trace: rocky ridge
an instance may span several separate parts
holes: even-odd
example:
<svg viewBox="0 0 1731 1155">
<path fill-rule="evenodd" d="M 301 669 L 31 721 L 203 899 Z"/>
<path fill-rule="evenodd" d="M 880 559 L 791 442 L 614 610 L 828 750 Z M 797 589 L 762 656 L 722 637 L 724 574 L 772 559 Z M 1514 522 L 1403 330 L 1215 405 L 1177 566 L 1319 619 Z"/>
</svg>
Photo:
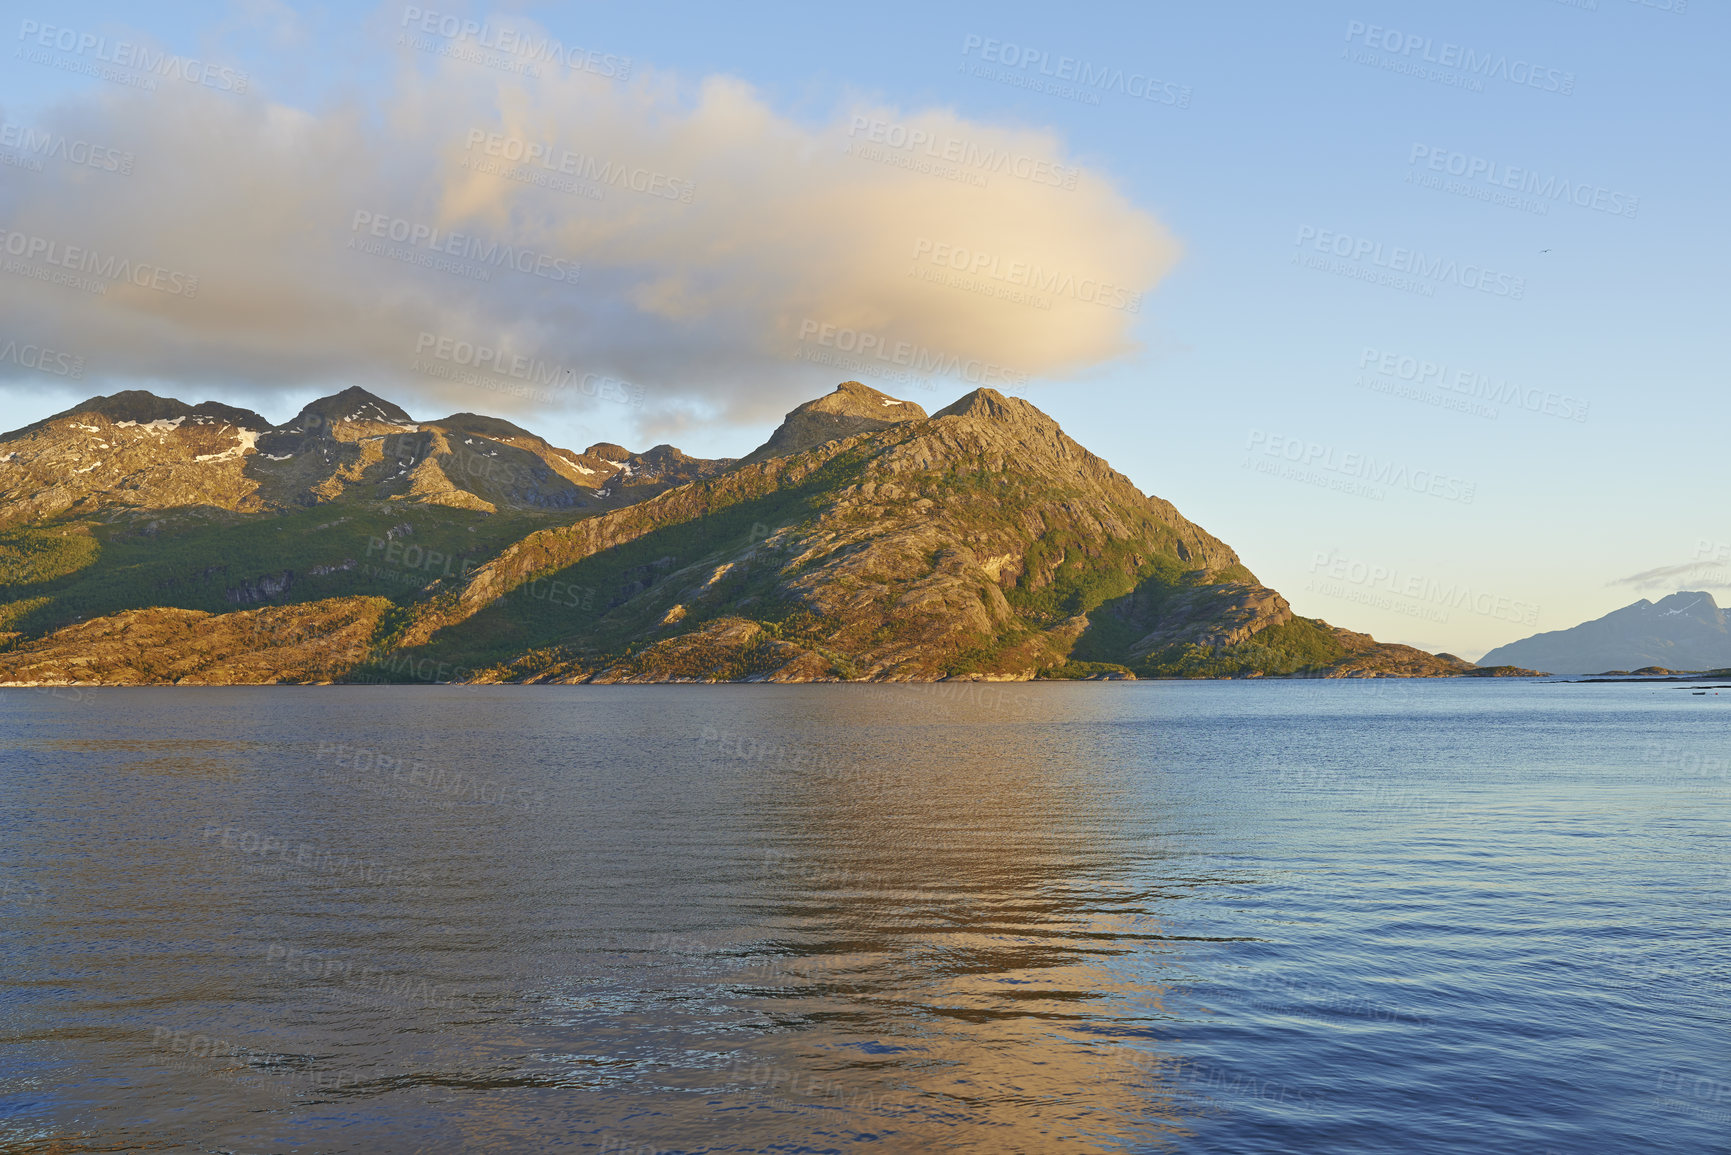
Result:
<svg viewBox="0 0 1731 1155">
<path fill-rule="evenodd" d="M 768 440 L 741 460 L 745 463 L 753 463 L 775 457 L 793 455 L 855 434 L 876 431 L 907 421 L 926 419 L 927 413 L 915 403 L 899 400 L 860 382 L 843 382 L 833 393 L 801 405 L 790 411 Z"/>
<path fill-rule="evenodd" d="M 274 426 L 256 413 L 210 402 L 195 406 L 136 390 L 93 399 L 0 438 L 0 527 L 64 516 L 114 517 L 135 510 L 199 510 L 254 514 L 347 500 L 436 504 L 485 512 L 561 513 L 618 506 L 723 470 L 732 462 L 693 459 L 664 444 L 638 455 L 606 442 L 579 453 L 559 448 L 508 421 L 469 413 L 418 423 L 399 407 L 356 386 L 309 404 L 291 419 Z"/>
</svg>

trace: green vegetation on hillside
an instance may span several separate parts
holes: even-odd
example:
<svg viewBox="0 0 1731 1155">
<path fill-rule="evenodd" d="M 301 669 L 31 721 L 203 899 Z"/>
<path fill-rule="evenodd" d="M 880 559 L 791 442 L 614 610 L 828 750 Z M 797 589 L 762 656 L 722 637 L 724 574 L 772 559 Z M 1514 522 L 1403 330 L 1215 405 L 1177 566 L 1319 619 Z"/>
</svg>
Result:
<svg viewBox="0 0 1731 1155">
<path fill-rule="evenodd" d="M 1186 567 L 1176 555 L 1161 556 L 1135 564 L 1136 543 L 1112 540 L 1103 548 L 1093 548 L 1070 531 L 1045 534 L 1025 553 L 1025 571 L 1005 596 L 1013 607 L 1036 621 L 1052 621 L 1090 613 L 1106 602 L 1128 593 L 1149 579 L 1175 584 Z M 1044 585 L 1034 586 L 1031 580 L 1049 571 L 1051 577 Z"/>
<path fill-rule="evenodd" d="M 423 505 L 345 503 L 277 514 L 247 515 L 220 512 L 209 518 L 104 524 L 54 524 L 0 533 L 0 573 L 5 575 L 4 597 L 12 608 L 9 629 L 36 636 L 78 621 L 147 605 L 226 613 L 267 604 L 300 603 L 341 596 L 382 596 L 404 605 L 421 598 L 430 582 L 459 580 L 466 562 L 471 569 L 543 521 Z"/>
<path fill-rule="evenodd" d="M 720 615 L 743 616 L 766 627 L 769 637 L 809 642 L 817 624 L 810 612 L 776 593 L 781 578 L 797 575 L 799 567 L 784 571 L 786 559 L 760 544 L 765 531 L 810 522 L 826 494 L 857 481 L 866 454 L 842 453 L 795 487 L 708 508 L 698 517 L 654 530 L 568 565 L 540 570 L 509 593 L 411 653 L 478 669 L 511 670 L 511 676 L 524 676 L 559 664 L 628 658 L 656 639 L 690 632 Z M 701 600 L 681 602 L 683 595 L 712 576 L 702 568 L 738 558 L 750 553 L 712 585 Z M 675 604 L 685 605 L 685 617 L 665 628 L 661 620 Z M 667 580 L 695 564 L 701 576 Z"/>
<path fill-rule="evenodd" d="M 101 549 L 86 526 L 74 523 L 55 526 L 36 526 L 0 531 L 0 590 L 8 595 L 27 586 L 38 585 L 72 574 L 94 563 Z"/>
<path fill-rule="evenodd" d="M 1246 641 L 1216 651 L 1195 645 L 1173 645 L 1150 655 L 1132 668 L 1138 677 L 1191 678 L 1230 678 L 1257 675 L 1289 675 L 1322 668 L 1340 659 L 1347 651 L 1327 627 L 1318 620 L 1294 617 L 1290 622 L 1262 630 Z"/>
</svg>

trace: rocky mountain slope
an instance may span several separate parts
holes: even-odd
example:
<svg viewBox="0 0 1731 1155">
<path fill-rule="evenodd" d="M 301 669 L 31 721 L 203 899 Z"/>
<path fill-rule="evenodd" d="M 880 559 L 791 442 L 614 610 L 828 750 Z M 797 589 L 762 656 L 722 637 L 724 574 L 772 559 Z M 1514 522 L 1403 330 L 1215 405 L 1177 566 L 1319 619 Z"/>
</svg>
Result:
<svg viewBox="0 0 1731 1155">
<path fill-rule="evenodd" d="M 1494 649 L 1483 658 L 1484 663 L 1538 664 L 1557 673 L 1580 674 L 1653 666 L 1677 670 L 1712 670 L 1731 666 L 1731 618 L 1707 592 L 1678 592 L 1653 603 L 1645 598 L 1597 619 L 1564 630 L 1541 633 Z"/>
<path fill-rule="evenodd" d="M 917 404 L 900 400 L 857 382 L 844 382 L 832 393 L 799 406 L 787 414 L 783 422 L 765 443 L 741 460 L 750 463 L 799 453 L 854 434 L 876 431 L 905 421 L 926 419 L 927 413 Z"/>
<path fill-rule="evenodd" d="M 313 402 L 290 420 L 274 427 L 258 414 L 208 402 L 196 407 L 136 390 L 94 399 L 20 430 L 0 435 L 0 527 L 62 516 L 111 518 L 125 511 L 264 513 L 345 500 L 439 505 L 488 512 L 559 512 L 617 507 L 727 468 L 731 461 L 700 461 L 664 445 L 636 455 L 607 442 L 578 453 L 560 449 L 508 421 L 466 413 L 418 424 L 402 409 L 357 387 Z"/>
<path fill-rule="evenodd" d="M 1224 544 L 1078 445 L 1034 405 L 981 388 L 934 415 L 852 381 L 793 411 L 763 446 L 739 461 L 696 461 L 665 445 L 636 456 L 607 443 L 573 455 L 508 422 L 466 413 L 427 423 L 357 389 L 322 400 L 274 428 L 252 414 L 131 394 L 99 399 L 0 439 L 0 583 L 0 682 L 54 682 L 855 680 L 1133 676 L 1436 676 L 1494 672 L 1299 617 Z M 68 463 L 125 444 L 91 472 L 106 481 L 65 484 Z"/>
</svg>

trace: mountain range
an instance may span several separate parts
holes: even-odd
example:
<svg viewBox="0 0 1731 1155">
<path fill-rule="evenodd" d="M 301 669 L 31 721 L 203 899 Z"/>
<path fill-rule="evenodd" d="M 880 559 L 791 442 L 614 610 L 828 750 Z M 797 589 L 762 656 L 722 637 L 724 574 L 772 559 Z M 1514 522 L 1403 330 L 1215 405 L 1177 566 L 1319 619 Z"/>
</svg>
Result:
<svg viewBox="0 0 1731 1155">
<path fill-rule="evenodd" d="M 0 684 L 100 684 L 418 681 L 1018 680 L 1035 677 L 1447 676 L 1520 673 L 1397 645 L 1294 614 L 1283 596 L 1260 583 L 1229 546 L 1136 487 L 1028 402 L 981 388 L 935 413 L 853 381 L 792 411 L 764 444 L 739 459 L 697 460 L 666 444 L 636 454 L 609 442 L 570 452 L 508 421 L 465 412 L 426 422 L 357 387 L 316 401 L 279 426 L 248 410 L 131 391 L 93 399 L 0 438 Z"/>
<path fill-rule="evenodd" d="M 1706 591 L 1678 592 L 1654 602 L 1645 599 L 1569 629 L 1538 634 L 1497 648 L 1484 655 L 1483 662 L 1537 665 L 1556 673 L 1581 674 L 1629 671 L 1653 666 L 1673 671 L 1708 671 L 1731 667 L 1731 618 Z"/>
</svg>

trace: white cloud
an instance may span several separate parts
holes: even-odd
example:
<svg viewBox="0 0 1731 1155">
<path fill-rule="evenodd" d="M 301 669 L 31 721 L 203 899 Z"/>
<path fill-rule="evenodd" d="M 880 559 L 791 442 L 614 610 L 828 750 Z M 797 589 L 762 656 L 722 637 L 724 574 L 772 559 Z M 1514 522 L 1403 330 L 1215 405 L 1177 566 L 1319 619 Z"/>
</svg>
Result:
<svg viewBox="0 0 1731 1155">
<path fill-rule="evenodd" d="M 20 275 L 0 275 L 0 308 L 15 334 L 83 356 L 93 393 L 108 381 L 171 381 L 192 401 L 204 386 L 262 399 L 305 386 L 364 384 L 420 414 L 466 407 L 509 415 L 549 403 L 512 394 L 439 379 L 410 367 L 422 332 L 507 349 L 547 364 L 644 386 L 651 427 L 673 428 L 699 414 L 758 421 L 825 390 L 848 373 L 794 359 L 809 320 L 872 333 L 959 360 L 979 359 L 1041 377 L 1076 372 L 1131 351 L 1136 314 L 1049 292 L 1047 309 L 912 276 L 917 245 L 948 245 L 1007 272 L 1025 263 L 1083 282 L 1147 290 L 1172 266 L 1178 248 L 1158 222 L 1126 200 L 1103 173 L 1076 171 L 1053 135 L 967 122 L 948 110 L 848 109 L 827 126 L 805 126 L 779 114 L 739 80 L 712 76 L 682 101 L 670 77 L 641 73 L 626 85 L 581 72 L 530 79 L 398 48 L 386 103 L 306 109 L 173 84 L 153 94 L 100 91 L 45 116 L 43 126 L 113 143 L 135 155 L 131 176 L 49 161 L 40 172 L 13 171 L 0 186 L 0 225 L 7 233 L 77 248 L 198 278 L 196 295 L 115 282 L 101 295 Z M 489 266 L 486 282 L 352 249 L 357 211 L 508 246 L 549 269 L 580 263 L 576 283 Z M 491 138 L 547 146 L 548 162 L 517 173 L 538 183 L 480 170 Z M 871 142 L 856 117 L 896 124 L 933 144 L 850 156 Z M 625 174 L 597 199 L 583 193 L 589 176 Z M 551 407 L 598 404 L 574 387 L 556 395 Z M 417 262 L 436 259 L 426 244 L 396 246 Z M 937 162 L 955 179 L 907 167 Z M 1042 183 L 1068 170 L 1074 188 Z M 1011 287 L 981 275 L 973 288 Z"/>
</svg>

